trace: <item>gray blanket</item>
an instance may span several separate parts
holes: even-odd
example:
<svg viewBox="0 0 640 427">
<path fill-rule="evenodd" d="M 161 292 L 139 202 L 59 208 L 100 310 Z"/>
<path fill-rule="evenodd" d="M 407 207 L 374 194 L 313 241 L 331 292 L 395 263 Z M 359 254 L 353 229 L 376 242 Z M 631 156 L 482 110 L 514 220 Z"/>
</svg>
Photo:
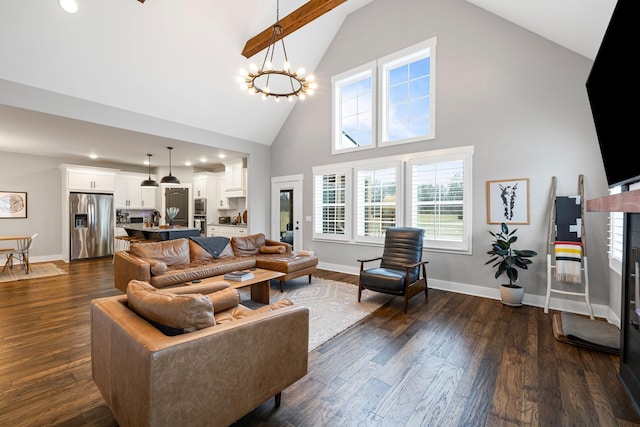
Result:
<svg viewBox="0 0 640 427">
<path fill-rule="evenodd" d="M 228 244 L 230 239 L 226 237 L 219 236 L 213 237 L 197 237 L 191 236 L 190 239 L 197 243 L 210 254 L 215 258 L 218 258 L 220 254 Z"/>
</svg>

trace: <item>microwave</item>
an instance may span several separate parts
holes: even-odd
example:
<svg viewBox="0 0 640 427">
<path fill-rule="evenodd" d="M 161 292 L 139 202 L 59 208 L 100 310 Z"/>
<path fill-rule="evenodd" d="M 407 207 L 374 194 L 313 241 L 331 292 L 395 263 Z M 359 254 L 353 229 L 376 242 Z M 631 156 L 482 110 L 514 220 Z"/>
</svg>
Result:
<svg viewBox="0 0 640 427">
<path fill-rule="evenodd" d="M 206 215 L 206 211 L 207 209 L 206 205 L 207 199 L 205 198 L 197 198 L 195 199 L 194 200 L 194 215 Z"/>
</svg>

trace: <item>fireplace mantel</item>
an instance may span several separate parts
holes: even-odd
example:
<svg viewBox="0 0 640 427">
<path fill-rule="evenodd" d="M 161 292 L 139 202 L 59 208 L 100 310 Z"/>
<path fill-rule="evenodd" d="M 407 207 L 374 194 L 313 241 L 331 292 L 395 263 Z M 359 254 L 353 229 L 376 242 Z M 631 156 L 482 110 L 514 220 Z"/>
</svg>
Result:
<svg viewBox="0 0 640 427">
<path fill-rule="evenodd" d="M 640 189 L 636 190 L 633 190 L 589 200 L 586 201 L 586 207 L 588 212 L 617 212 L 640 213 Z"/>
</svg>

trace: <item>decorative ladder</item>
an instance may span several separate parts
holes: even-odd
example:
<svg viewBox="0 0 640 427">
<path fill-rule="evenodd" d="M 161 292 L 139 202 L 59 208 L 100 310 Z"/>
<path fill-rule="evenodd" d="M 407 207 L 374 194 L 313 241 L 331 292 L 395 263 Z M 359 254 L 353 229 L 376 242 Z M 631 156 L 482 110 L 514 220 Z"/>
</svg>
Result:
<svg viewBox="0 0 640 427">
<path fill-rule="evenodd" d="M 564 289 L 554 288 L 553 285 L 558 283 L 554 276 L 553 272 L 558 268 L 554 261 L 554 256 L 556 239 L 558 235 L 557 224 L 557 198 L 556 194 L 557 178 L 553 175 L 550 202 L 550 208 L 547 253 L 547 286 L 544 313 L 548 313 L 551 295 L 553 293 L 575 296 L 584 297 L 591 321 L 595 318 L 589 298 L 588 266 L 584 215 L 585 211 L 584 186 L 584 176 L 581 174 L 578 181 L 578 188 L 579 192 L 578 196 L 572 196 L 568 198 L 574 198 L 579 197 L 579 217 L 576 218 L 576 223 L 572 225 L 572 232 L 576 232 L 576 237 L 575 242 L 580 241 L 582 251 L 581 256 L 581 266 L 580 268 L 583 284 L 572 284 L 567 286 L 583 286 L 583 292 L 573 291 L 569 291 Z"/>
</svg>

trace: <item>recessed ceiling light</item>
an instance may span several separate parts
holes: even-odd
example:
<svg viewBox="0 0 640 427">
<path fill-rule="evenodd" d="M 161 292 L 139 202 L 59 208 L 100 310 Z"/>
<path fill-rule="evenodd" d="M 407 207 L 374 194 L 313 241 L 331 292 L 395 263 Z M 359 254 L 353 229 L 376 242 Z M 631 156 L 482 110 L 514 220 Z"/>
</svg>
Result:
<svg viewBox="0 0 640 427">
<path fill-rule="evenodd" d="M 186 161 L 185 164 L 187 166 L 191 166 L 192 165 L 190 161 Z"/>
<path fill-rule="evenodd" d="M 218 155 L 219 159 L 220 157 L 221 159 L 226 157 L 227 156 L 223 153 L 222 153 Z"/>
<path fill-rule="evenodd" d="M 59 4 L 62 9 L 67 12 L 72 14 L 77 12 L 78 10 L 78 4 L 76 0 L 58 0 Z"/>
<path fill-rule="evenodd" d="M 88 156 L 92 159 L 96 159 L 98 158 L 97 154 L 93 154 L 93 153 Z"/>
<path fill-rule="evenodd" d="M 207 161 L 208 160 L 204 157 L 202 157 L 201 159 L 200 157 L 200 162 L 202 163 L 206 163 Z"/>
<path fill-rule="evenodd" d="M 146 160 L 142 163 L 145 165 L 150 165 L 150 161 L 148 160 Z"/>
</svg>

